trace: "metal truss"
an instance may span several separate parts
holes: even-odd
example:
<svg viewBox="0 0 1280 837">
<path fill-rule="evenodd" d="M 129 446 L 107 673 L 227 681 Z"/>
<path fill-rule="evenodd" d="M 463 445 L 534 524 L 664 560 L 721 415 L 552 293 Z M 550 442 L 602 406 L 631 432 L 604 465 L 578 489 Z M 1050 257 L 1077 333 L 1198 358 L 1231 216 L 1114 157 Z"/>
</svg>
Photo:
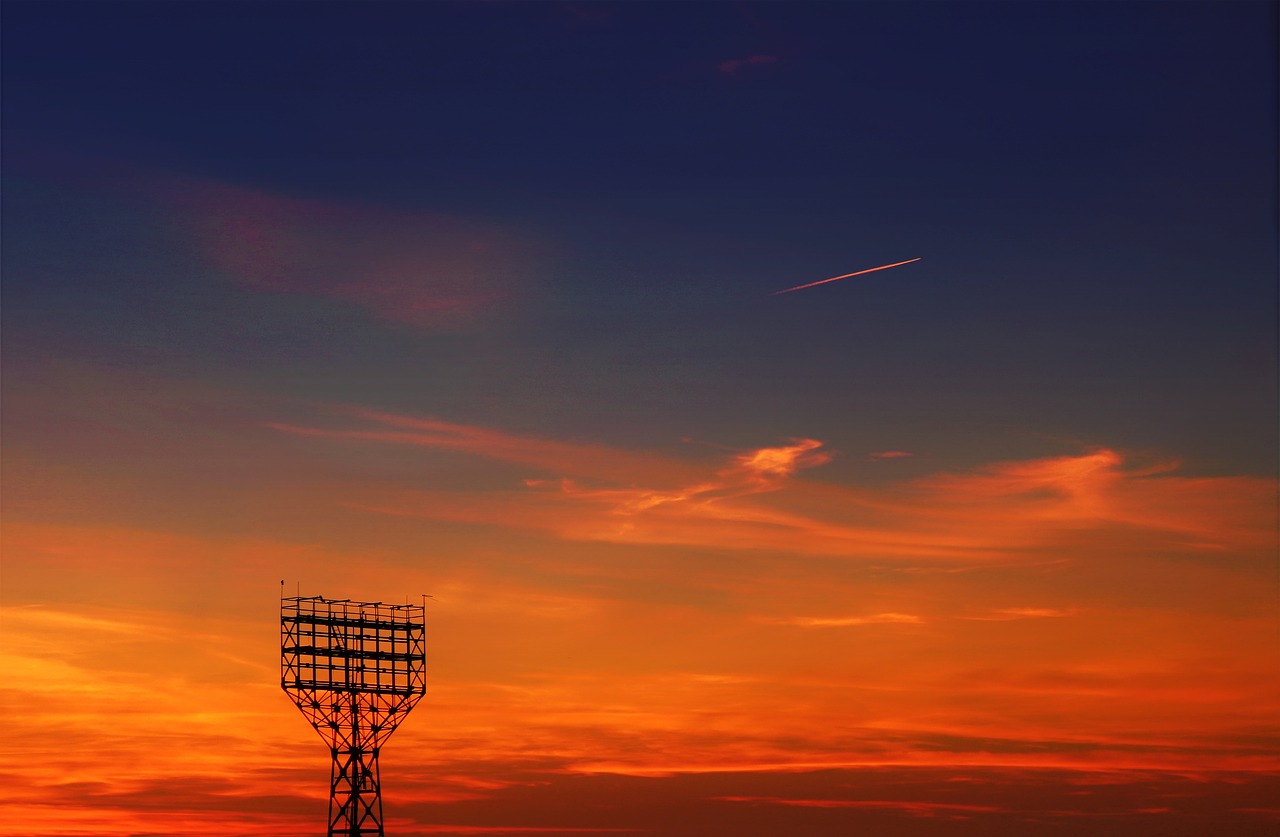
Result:
<svg viewBox="0 0 1280 837">
<path fill-rule="evenodd" d="M 423 606 L 329 600 L 322 597 L 298 597 L 281 599 L 282 687 L 329 746 L 332 756 L 328 837 L 384 837 L 378 757 L 383 744 L 425 692 L 425 623 Z"/>
</svg>

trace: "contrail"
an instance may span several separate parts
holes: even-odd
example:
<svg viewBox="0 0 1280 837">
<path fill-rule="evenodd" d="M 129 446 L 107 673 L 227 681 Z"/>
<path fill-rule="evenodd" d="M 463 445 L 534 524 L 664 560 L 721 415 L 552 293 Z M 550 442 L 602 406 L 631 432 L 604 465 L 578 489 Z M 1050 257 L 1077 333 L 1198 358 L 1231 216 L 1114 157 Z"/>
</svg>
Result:
<svg viewBox="0 0 1280 837">
<path fill-rule="evenodd" d="M 908 260 L 862 270 L 782 290 L 771 293 L 770 295 L 776 295 L 804 289 L 850 277 L 890 268 L 908 264 L 920 260 L 920 258 L 914 258 Z"/>
</svg>

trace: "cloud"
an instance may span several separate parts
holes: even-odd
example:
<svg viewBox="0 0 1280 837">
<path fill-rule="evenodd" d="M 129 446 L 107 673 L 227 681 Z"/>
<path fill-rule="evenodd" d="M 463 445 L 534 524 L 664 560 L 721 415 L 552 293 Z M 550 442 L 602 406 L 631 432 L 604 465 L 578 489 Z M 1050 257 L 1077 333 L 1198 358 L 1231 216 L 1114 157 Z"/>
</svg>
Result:
<svg viewBox="0 0 1280 837">
<path fill-rule="evenodd" d="M 268 293 L 308 295 L 340 300 L 366 309 L 382 320 L 425 330 L 445 331 L 471 328 L 510 309 L 528 291 L 548 253 L 545 246 L 527 234 L 496 223 L 443 213 L 401 211 L 336 201 L 288 196 L 242 186 L 192 179 L 151 177 L 139 188 L 174 215 L 207 261 L 245 288 Z"/>
<path fill-rule="evenodd" d="M 531 468 L 536 472 L 602 480 L 631 479 L 645 482 L 695 479 L 704 472 L 697 466 L 662 457 L 589 443 L 569 442 L 508 433 L 499 430 L 450 422 L 434 418 L 403 416 L 376 410 L 356 408 L 337 410 L 339 414 L 363 421 L 366 426 L 356 429 L 321 428 L 272 422 L 268 426 L 285 433 L 334 439 L 380 442 L 432 449 L 455 450 L 498 461 Z"/>
<path fill-rule="evenodd" d="M 848 808 L 883 809 L 899 811 L 916 816 L 932 817 L 942 813 L 996 813 L 1005 810 L 996 806 L 915 801 L 879 800 L 819 799 L 791 799 L 774 797 L 724 796 L 716 799 L 728 802 L 819 808 Z"/>
<path fill-rule="evenodd" d="M 862 616 L 840 617 L 791 617 L 775 618 L 767 620 L 775 623 L 793 625 L 804 627 L 836 627 L 857 626 L 871 624 L 921 624 L 924 620 L 920 617 L 915 615 L 889 612 Z"/>
<path fill-rule="evenodd" d="M 856 626 L 875 624 L 920 624 L 927 621 L 919 615 L 891 612 L 887 612 L 861 616 L 835 617 L 809 617 L 805 616 L 773 617 L 763 620 L 773 623 L 817 628 Z M 982 615 L 970 615 L 957 617 L 972 621 L 1011 621 L 1024 619 L 1057 618 L 1077 615 L 1077 611 L 1073 609 L 1029 608 L 1004 608 L 990 611 Z"/>
<path fill-rule="evenodd" d="M 1022 607 L 1018 608 L 1006 608 L 993 610 L 984 615 L 976 616 L 965 616 L 961 618 L 978 621 L 1009 621 L 1023 619 L 1050 618 L 1058 618 L 1076 615 L 1077 611 L 1073 609 L 1064 609 Z"/>
<path fill-rule="evenodd" d="M 227 648 L 251 658 L 272 642 L 227 628 L 225 618 L 188 618 L 172 613 L 78 608 L 0 607 L 1 661 L 9 675 L 0 689 L 0 711 L 26 718 L 29 723 L 11 733 L 8 745 L 42 754 L 21 772 L 22 801 L 41 805 L 60 798 L 70 784 L 79 800 L 103 811 L 102 826 L 130 819 L 136 800 L 127 797 L 149 783 L 170 783 L 164 808 L 177 809 L 224 794 L 248 792 L 254 780 L 225 770 L 228 759 L 259 761 L 265 756 L 285 759 L 293 748 L 286 730 L 280 728 L 270 676 L 276 669 L 228 659 Z M 75 819 L 63 820 L 62 812 L 49 812 L 67 828 L 56 833 L 77 834 Z M 116 766 L 106 775 L 98 768 L 112 761 Z M 272 782 L 274 791 L 282 791 L 282 782 Z M 165 746 L 150 746 L 161 737 Z"/>
<path fill-rule="evenodd" d="M 875 490 L 815 481 L 800 475 L 831 461 L 819 440 L 798 439 L 731 455 L 718 465 L 586 444 L 511 435 L 496 430 L 358 409 L 350 414 L 367 425 L 353 430 L 277 424 L 276 429 L 293 434 L 457 450 L 528 468 L 508 490 L 466 493 L 443 489 L 386 491 L 353 501 L 353 505 L 395 514 L 539 529 L 565 539 L 759 550 L 868 559 L 901 558 L 1007 560 L 1032 548 L 1061 544 L 1117 526 L 1160 532 L 1170 545 L 1185 549 L 1263 548 L 1274 542 L 1271 480 L 1244 478 L 1186 478 L 1175 475 L 1176 464 L 1165 462 L 1133 468 L 1117 450 L 1097 449 L 1076 455 L 1000 463 L 966 472 L 938 474 Z"/>
<path fill-rule="evenodd" d="M 998 463 L 966 473 L 933 475 L 914 482 L 915 491 L 935 504 L 939 517 L 970 515 L 980 508 L 992 511 L 1009 527 L 1078 529 L 1111 525 L 1139 527 L 1177 534 L 1194 547 L 1261 546 L 1274 542 L 1274 515 L 1267 498 L 1276 496 L 1274 480 L 1244 477 L 1177 477 L 1178 462 L 1168 460 L 1131 466 L 1120 452 L 1099 447 L 1078 455 Z"/>
<path fill-rule="evenodd" d="M 565 478 L 558 483 L 531 480 L 526 483 L 532 487 L 552 486 L 563 496 L 604 506 L 614 515 L 633 516 L 663 507 L 676 508 L 716 518 L 733 517 L 733 510 L 725 505 L 726 500 L 780 489 L 798 469 L 815 467 L 829 461 L 831 455 L 817 450 L 822 443 L 809 439 L 792 439 L 789 445 L 761 448 L 734 455 L 727 464 L 703 481 L 669 490 L 637 488 L 586 489 Z"/>
<path fill-rule="evenodd" d="M 800 468 L 808 468 L 824 464 L 830 460 L 830 454 L 814 452 L 823 445 L 820 441 L 809 439 L 791 439 L 792 444 L 785 446 L 759 449 L 747 452 L 734 457 L 735 464 L 745 472 L 756 475 L 760 479 L 766 482 L 774 478 L 784 478 L 792 475 Z"/>
<path fill-rule="evenodd" d="M 873 452 L 868 455 L 868 459 L 874 461 L 890 459 L 911 457 L 913 453 L 896 450 L 886 450 L 888 451 Z"/>
<path fill-rule="evenodd" d="M 719 71 L 727 75 L 735 75 L 747 68 L 764 66 L 776 64 L 779 60 L 778 56 L 770 54 L 753 54 L 747 57 L 726 60 L 716 65 Z"/>
</svg>

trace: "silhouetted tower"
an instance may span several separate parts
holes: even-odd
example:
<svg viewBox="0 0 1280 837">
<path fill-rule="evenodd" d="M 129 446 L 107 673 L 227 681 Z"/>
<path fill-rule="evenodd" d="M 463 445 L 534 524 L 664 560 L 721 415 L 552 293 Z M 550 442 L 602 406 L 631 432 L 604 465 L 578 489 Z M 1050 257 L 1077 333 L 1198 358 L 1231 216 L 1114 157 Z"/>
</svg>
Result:
<svg viewBox="0 0 1280 837">
<path fill-rule="evenodd" d="M 281 606 L 282 687 L 330 747 L 332 757 L 328 837 L 384 837 L 378 755 L 383 744 L 425 692 L 425 623 L 423 606 L 329 600 L 319 596 L 282 598 Z"/>
</svg>

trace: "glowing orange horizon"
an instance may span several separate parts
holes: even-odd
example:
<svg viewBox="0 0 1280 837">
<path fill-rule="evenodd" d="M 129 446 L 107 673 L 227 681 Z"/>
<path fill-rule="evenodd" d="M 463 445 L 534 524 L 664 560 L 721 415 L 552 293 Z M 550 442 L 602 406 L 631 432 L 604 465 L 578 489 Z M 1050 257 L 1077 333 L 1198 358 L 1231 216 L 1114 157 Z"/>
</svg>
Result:
<svg viewBox="0 0 1280 837">
<path fill-rule="evenodd" d="M 21 837 L 155 832 L 305 835 L 323 811 L 327 757 L 278 686 L 277 579 L 301 579 L 302 591 L 368 599 L 431 590 L 428 696 L 387 751 L 387 815 L 401 835 L 647 827 L 625 807 L 651 791 L 710 816 L 751 818 L 760 806 L 820 809 L 851 824 L 906 817 L 1089 815 L 1090 797 L 1070 795 L 1079 786 L 1126 782 L 1125 810 L 1150 808 L 1190 779 L 1250 790 L 1221 804 L 1261 810 L 1280 769 L 1265 733 L 1276 713 L 1275 610 L 1268 584 L 1276 551 L 1273 478 L 1186 474 L 1174 456 L 1152 457 L 1100 446 L 859 482 L 830 473 L 887 446 L 840 450 L 829 440 L 782 433 L 722 452 L 644 450 L 361 408 L 266 409 L 132 376 L 129 388 L 220 407 L 191 413 L 211 445 L 189 449 L 187 428 L 171 449 L 127 424 L 105 433 L 103 444 L 162 445 L 200 467 L 190 498 L 243 517 L 237 528 L 155 511 L 153 489 L 109 515 L 81 483 L 92 477 L 121 498 L 132 460 L 87 476 L 10 458 L 11 477 L 40 490 L 5 511 L 6 600 L 0 608 L 0 714 L 24 720 L 6 739 L 14 751 L 35 754 L 0 795 L 32 825 Z M 591 822 L 529 814 L 528 787 L 553 811 L 598 782 L 615 811 Z M 1024 801 L 1008 813 L 989 812 L 992 770 Z M 243 471 L 210 467 L 241 452 Z M 249 443 L 219 431 L 250 427 Z"/>
</svg>

